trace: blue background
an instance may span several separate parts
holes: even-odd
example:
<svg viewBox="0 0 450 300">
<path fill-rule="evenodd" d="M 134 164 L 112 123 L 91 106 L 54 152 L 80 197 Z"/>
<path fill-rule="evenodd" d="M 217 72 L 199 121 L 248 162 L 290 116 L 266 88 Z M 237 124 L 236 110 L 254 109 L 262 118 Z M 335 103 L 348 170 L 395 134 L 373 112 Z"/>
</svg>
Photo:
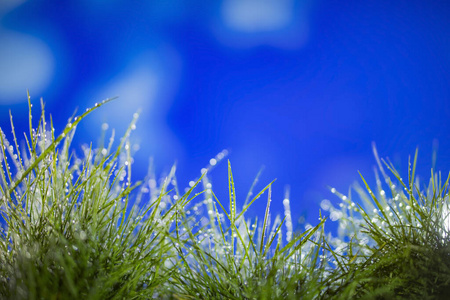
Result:
<svg viewBox="0 0 450 300">
<path fill-rule="evenodd" d="M 176 160 L 179 183 L 184 186 L 197 177 L 213 156 L 228 148 L 235 176 L 238 202 L 242 203 L 255 176 L 262 165 L 266 166 L 258 188 L 275 178 L 273 211 L 283 213 L 284 186 L 291 185 L 291 208 L 294 222 L 301 217 L 312 223 L 317 222 L 319 204 L 325 197 L 338 204 L 339 200 L 330 193 L 327 186 L 346 192 L 351 183 L 359 179 L 358 169 L 374 183 L 371 141 L 375 141 L 381 157 L 388 156 L 406 177 L 407 158 L 419 147 L 419 175 L 429 178 L 433 146 L 438 150 L 437 168 L 448 174 L 450 158 L 450 1 L 325 1 L 308 0 L 138 1 L 8 1 L 0 3 L 0 126 L 9 132 L 8 109 L 12 110 L 18 131 L 25 131 L 27 119 L 26 90 L 29 89 L 35 105 L 43 96 L 47 111 L 52 113 L 57 129 L 61 130 L 77 106 L 82 111 L 103 99 L 115 96 L 119 98 L 87 118 L 77 129 L 76 145 L 98 140 L 104 121 L 122 134 L 136 111 L 141 108 L 141 116 L 133 139 L 141 148 L 135 155 L 133 176 L 137 179 L 146 175 L 149 157 L 153 157 L 157 174 L 163 174 Z M 221 162 L 211 175 L 219 198 L 226 199 L 226 163 Z M 265 201 L 259 201 L 251 212 L 251 216 L 264 213 Z"/>
</svg>

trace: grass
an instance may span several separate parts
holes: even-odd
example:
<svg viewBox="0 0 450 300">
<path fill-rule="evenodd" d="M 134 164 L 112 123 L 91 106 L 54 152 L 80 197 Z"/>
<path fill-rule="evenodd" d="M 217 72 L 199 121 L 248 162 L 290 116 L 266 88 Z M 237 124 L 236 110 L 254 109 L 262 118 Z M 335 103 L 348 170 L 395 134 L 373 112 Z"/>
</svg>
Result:
<svg viewBox="0 0 450 300">
<path fill-rule="evenodd" d="M 346 196 L 331 188 L 342 201 L 336 208 L 326 199 L 321 204 L 324 214 L 316 225 L 294 232 L 291 217 L 288 190 L 283 203 L 285 210 L 284 218 L 279 216 L 271 217 L 271 182 L 253 196 L 254 183 L 242 206 L 238 205 L 231 165 L 228 161 L 228 200 L 219 200 L 209 181 L 210 166 L 202 170 L 202 176 L 183 192 L 177 184 L 175 165 L 166 177 L 158 181 L 152 171 L 140 182 L 131 182 L 132 156 L 129 138 L 138 118 L 137 114 L 115 149 L 113 132 L 108 144 L 82 147 L 83 154 L 78 156 L 71 146 L 77 123 L 109 100 L 96 105 L 79 116 L 71 118 L 61 134 L 55 135 L 51 118 L 47 121 L 43 102 L 39 122 L 32 122 L 31 113 L 32 105 L 29 99 L 29 130 L 22 147 L 18 142 L 11 115 L 12 137 L 8 138 L 1 129 L 0 208 L 0 299 L 318 299 L 446 299 L 450 286 L 449 195 L 449 178 L 431 170 L 431 178 L 427 185 L 421 185 L 415 175 L 417 152 L 409 168 L 407 180 L 403 180 L 392 164 L 379 158 L 374 147 L 378 170 L 376 187 L 370 187 L 361 175 L 363 186 L 354 186 Z M 255 201 L 266 201 L 266 212 L 262 219 L 246 219 L 246 213 Z M 338 237 L 325 232 L 324 224 L 331 221 L 339 222 Z M 226 153 L 219 153 L 215 159 L 219 161 L 224 159 Z"/>
</svg>

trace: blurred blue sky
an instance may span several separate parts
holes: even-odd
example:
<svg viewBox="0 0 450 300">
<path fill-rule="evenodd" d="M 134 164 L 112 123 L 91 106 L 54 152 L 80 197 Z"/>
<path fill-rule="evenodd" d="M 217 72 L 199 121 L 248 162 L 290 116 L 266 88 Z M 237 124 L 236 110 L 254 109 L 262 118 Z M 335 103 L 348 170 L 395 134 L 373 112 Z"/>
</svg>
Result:
<svg viewBox="0 0 450 300">
<path fill-rule="evenodd" d="M 437 168 L 448 173 L 450 158 L 450 1 L 397 1 L 377 0 L 357 1 L 295 0 L 149 1 L 49 1 L 3 0 L 0 4 L 0 127 L 9 128 L 8 110 L 12 109 L 19 131 L 26 128 L 26 92 L 28 88 L 35 103 L 43 96 L 48 111 L 52 113 L 57 128 L 61 129 L 76 107 L 82 110 L 107 97 L 120 97 L 92 115 L 78 127 L 76 143 L 97 141 L 103 122 L 123 133 L 136 110 L 141 109 L 141 117 L 134 138 L 141 148 L 135 155 L 134 176 L 139 179 L 146 174 L 149 157 L 153 157 L 157 173 L 164 172 L 177 160 L 179 181 L 185 185 L 200 174 L 200 170 L 221 150 L 228 149 L 235 174 L 238 195 L 242 204 L 253 179 L 262 165 L 266 166 L 259 188 L 275 178 L 273 210 L 282 213 L 283 187 L 291 184 L 291 208 L 294 220 L 302 216 L 312 223 L 317 222 L 319 202 L 328 197 L 334 204 L 339 201 L 327 190 L 327 184 L 345 192 L 351 183 L 358 179 L 358 169 L 372 181 L 374 161 L 370 143 L 375 140 L 381 157 L 389 156 L 404 174 L 408 156 L 419 146 L 419 173 L 428 178 L 433 144 L 439 144 Z M 226 163 L 220 163 L 212 174 L 219 196 L 226 198 Z M 253 209 L 254 214 L 262 213 L 265 204 L 263 200 Z"/>
</svg>

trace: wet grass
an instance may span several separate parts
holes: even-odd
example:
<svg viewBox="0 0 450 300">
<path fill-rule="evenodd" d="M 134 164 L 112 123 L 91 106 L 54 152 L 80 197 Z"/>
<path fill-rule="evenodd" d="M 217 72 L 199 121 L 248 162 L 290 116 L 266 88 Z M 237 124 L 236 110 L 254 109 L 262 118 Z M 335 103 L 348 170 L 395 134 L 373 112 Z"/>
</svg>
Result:
<svg viewBox="0 0 450 300">
<path fill-rule="evenodd" d="M 33 122 L 29 101 L 29 131 L 25 136 L 24 146 L 19 146 L 11 116 L 12 136 L 8 137 L 1 131 L 0 171 L 1 221 L 0 244 L 0 299 L 319 299 L 446 299 L 450 285 L 449 198 L 448 192 L 449 178 L 431 170 L 431 180 L 423 185 L 415 177 L 417 154 L 409 165 L 407 180 L 403 180 L 390 162 L 381 160 L 373 148 L 378 166 L 376 186 L 372 187 L 361 177 L 362 186 L 354 186 L 347 196 L 331 189 L 342 201 L 336 208 L 326 199 L 321 204 L 323 214 L 317 224 L 309 225 L 300 231 L 294 231 L 290 211 L 288 190 L 283 201 L 284 216 L 271 217 L 272 182 L 255 193 L 253 185 L 242 206 L 237 205 L 242 196 L 235 193 L 232 167 L 228 161 L 228 198 L 224 200 L 217 196 L 209 179 L 212 164 L 202 170 L 202 176 L 183 189 L 177 185 L 175 166 L 159 181 L 151 171 L 141 182 L 131 182 L 132 151 L 129 139 L 138 117 L 137 113 L 125 134 L 114 148 L 114 131 L 107 144 L 82 147 L 82 156 L 72 149 L 71 144 L 77 124 L 108 100 L 94 106 L 79 116 L 71 118 L 61 134 L 55 135 L 51 118 L 47 120 L 43 103 L 39 120 Z M 255 201 L 266 201 L 266 214 L 257 220 L 245 217 Z M 324 222 L 339 222 L 338 236 L 333 236 L 324 230 Z M 214 159 L 213 164 L 222 163 L 227 153 L 221 152 Z"/>
</svg>

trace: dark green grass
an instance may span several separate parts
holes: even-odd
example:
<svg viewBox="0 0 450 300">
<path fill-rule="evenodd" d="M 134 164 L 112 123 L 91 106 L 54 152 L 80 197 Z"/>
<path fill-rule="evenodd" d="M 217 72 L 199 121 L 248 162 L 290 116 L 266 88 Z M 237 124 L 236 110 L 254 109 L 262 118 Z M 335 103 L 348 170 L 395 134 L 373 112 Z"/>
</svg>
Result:
<svg viewBox="0 0 450 300">
<path fill-rule="evenodd" d="M 3 224 L 0 236 L 0 299 L 309 299 L 447 299 L 450 287 L 449 197 L 448 192 L 449 178 L 431 170 L 431 180 L 424 186 L 415 177 L 417 153 L 409 167 L 407 180 L 403 180 L 390 162 L 381 161 L 374 150 L 379 170 L 376 187 L 371 188 L 361 175 L 363 187 L 355 185 L 346 196 L 331 189 L 343 201 L 335 208 L 329 201 L 322 204 L 324 211 L 318 222 L 294 233 L 290 212 L 288 191 L 284 200 L 284 217 L 270 215 L 272 181 L 253 196 L 254 183 L 248 195 L 236 195 L 232 168 L 228 161 L 229 196 L 225 199 L 215 194 L 209 179 L 210 165 L 202 171 L 202 176 L 183 192 L 177 184 L 175 165 L 168 175 L 158 180 L 152 170 L 141 182 L 131 183 L 132 149 L 129 138 L 137 120 L 137 113 L 125 134 L 114 148 L 114 131 L 107 145 L 102 142 L 96 146 L 83 146 L 81 155 L 72 149 L 71 144 L 77 123 L 108 100 L 71 119 L 60 135 L 55 135 L 51 119 L 46 120 L 43 102 L 39 121 L 32 122 L 30 101 L 30 125 L 23 146 L 19 146 L 11 116 L 12 136 L 8 138 L 1 130 L 0 211 Z M 266 201 L 266 213 L 259 219 L 249 219 L 245 215 L 255 201 Z M 325 222 L 339 222 L 338 237 L 325 232 Z M 221 152 L 215 159 L 220 162 L 225 155 Z"/>
</svg>

